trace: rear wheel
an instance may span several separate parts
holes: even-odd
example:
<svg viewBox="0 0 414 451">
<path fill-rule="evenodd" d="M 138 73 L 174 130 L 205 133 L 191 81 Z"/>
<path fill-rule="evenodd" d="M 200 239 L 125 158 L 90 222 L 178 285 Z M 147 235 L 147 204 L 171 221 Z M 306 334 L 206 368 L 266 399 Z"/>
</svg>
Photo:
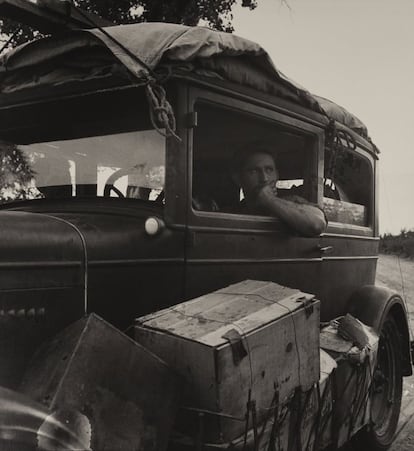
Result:
<svg viewBox="0 0 414 451">
<path fill-rule="evenodd" d="M 401 340 L 397 324 L 392 316 L 388 316 L 385 321 L 381 329 L 378 352 L 377 364 L 374 371 L 371 394 L 370 425 L 357 436 L 358 445 L 362 445 L 360 449 L 384 451 L 392 444 L 397 428 L 401 405 L 402 387 Z"/>
</svg>

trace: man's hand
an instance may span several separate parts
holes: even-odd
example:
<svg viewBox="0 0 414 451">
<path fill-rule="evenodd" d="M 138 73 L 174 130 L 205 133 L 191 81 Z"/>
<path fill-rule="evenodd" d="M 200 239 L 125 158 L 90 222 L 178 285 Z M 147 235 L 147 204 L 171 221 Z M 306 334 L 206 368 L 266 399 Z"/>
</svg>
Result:
<svg viewBox="0 0 414 451">
<path fill-rule="evenodd" d="M 325 230 L 327 225 L 324 213 L 316 206 L 297 196 L 291 196 L 288 198 L 282 198 L 278 196 L 275 181 L 260 187 L 256 196 L 256 204 L 268 214 L 279 218 L 302 236 L 317 236 Z"/>
<path fill-rule="evenodd" d="M 266 184 L 259 187 L 256 197 L 256 201 L 259 206 L 265 207 L 269 205 L 270 202 L 271 204 L 276 196 L 277 198 L 277 189 L 276 184 L 273 180 L 272 182 Z"/>
</svg>

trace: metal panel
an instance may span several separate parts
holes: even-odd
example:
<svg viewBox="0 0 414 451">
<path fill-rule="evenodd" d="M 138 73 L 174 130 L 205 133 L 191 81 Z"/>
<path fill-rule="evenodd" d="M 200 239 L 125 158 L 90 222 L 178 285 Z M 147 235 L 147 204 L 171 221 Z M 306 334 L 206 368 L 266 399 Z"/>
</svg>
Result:
<svg viewBox="0 0 414 451">
<path fill-rule="evenodd" d="M 159 451 L 166 449 L 168 439 L 177 408 L 181 384 L 179 379 L 161 360 L 95 315 L 92 315 L 75 323 L 58 335 L 40 350 L 26 374 L 20 390 L 49 407 L 52 417 L 59 421 L 65 419 L 68 429 L 77 434 L 85 434 L 85 430 L 89 430 L 90 449 L 94 451 L 132 450 Z"/>
</svg>

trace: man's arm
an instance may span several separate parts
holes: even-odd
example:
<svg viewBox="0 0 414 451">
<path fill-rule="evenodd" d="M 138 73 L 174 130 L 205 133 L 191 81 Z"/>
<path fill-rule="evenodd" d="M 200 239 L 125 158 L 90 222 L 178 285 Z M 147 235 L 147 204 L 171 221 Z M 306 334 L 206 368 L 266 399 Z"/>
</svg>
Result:
<svg viewBox="0 0 414 451">
<path fill-rule="evenodd" d="M 256 199 L 258 206 L 266 210 L 267 213 L 280 219 L 291 228 L 303 236 L 312 237 L 320 235 L 326 228 L 327 224 L 325 216 L 322 210 L 316 206 L 308 203 L 304 199 L 303 203 L 278 197 L 276 188 L 266 184 L 259 192 Z"/>
</svg>

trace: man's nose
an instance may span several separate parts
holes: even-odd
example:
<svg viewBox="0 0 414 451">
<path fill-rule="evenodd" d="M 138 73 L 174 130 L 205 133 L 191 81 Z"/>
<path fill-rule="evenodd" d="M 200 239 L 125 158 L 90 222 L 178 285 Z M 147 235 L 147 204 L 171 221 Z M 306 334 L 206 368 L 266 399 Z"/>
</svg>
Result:
<svg viewBox="0 0 414 451">
<path fill-rule="evenodd" d="M 261 170 L 259 174 L 260 181 L 261 183 L 265 183 L 269 181 L 270 179 L 270 177 L 265 170 Z"/>
</svg>

